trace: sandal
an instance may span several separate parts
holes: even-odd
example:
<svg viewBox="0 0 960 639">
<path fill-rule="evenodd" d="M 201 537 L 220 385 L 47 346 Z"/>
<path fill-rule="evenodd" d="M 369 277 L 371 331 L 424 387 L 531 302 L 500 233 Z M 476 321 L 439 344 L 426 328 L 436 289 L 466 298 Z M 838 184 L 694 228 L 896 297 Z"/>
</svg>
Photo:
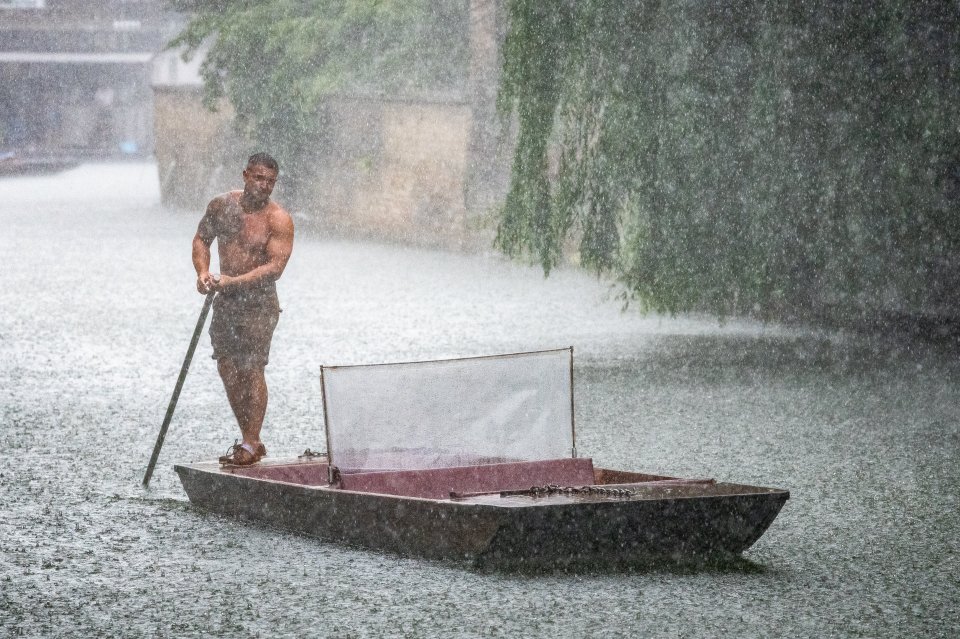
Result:
<svg viewBox="0 0 960 639">
<path fill-rule="evenodd" d="M 228 449 L 227 454 L 220 457 L 218 461 L 223 465 L 248 466 L 258 462 L 267 452 L 261 443 L 255 452 L 248 444 L 242 444 L 236 442 Z"/>
</svg>

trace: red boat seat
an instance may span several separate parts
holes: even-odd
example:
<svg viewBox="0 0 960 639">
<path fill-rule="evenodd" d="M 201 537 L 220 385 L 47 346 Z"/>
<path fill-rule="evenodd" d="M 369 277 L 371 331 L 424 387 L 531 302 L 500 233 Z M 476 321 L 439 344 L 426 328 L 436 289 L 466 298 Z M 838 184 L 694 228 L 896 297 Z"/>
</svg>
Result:
<svg viewBox="0 0 960 639">
<path fill-rule="evenodd" d="M 339 488 L 353 491 L 437 499 L 448 499 L 451 493 L 476 493 L 526 489 L 535 486 L 554 484 L 566 486 L 581 486 L 595 484 L 592 458 L 566 458 L 560 459 L 415 470 L 345 473 L 341 475 Z"/>
</svg>

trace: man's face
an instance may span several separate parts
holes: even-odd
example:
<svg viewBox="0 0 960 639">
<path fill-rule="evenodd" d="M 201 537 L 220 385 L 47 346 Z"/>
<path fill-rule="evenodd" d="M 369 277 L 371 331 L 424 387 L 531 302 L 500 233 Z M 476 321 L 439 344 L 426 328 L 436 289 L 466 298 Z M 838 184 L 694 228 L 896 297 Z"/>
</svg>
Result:
<svg viewBox="0 0 960 639">
<path fill-rule="evenodd" d="M 243 172 L 244 185 L 244 190 L 246 194 L 255 200 L 260 201 L 264 201 L 268 199 L 272 193 L 274 187 L 278 176 L 277 171 L 261 165 L 248 165 Z"/>
</svg>

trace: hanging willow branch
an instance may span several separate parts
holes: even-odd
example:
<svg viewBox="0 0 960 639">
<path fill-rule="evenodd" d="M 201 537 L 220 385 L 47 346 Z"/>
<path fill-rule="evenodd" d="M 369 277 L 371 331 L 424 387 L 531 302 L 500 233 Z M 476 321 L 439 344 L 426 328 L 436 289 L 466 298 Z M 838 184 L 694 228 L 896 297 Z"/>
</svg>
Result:
<svg viewBox="0 0 960 639">
<path fill-rule="evenodd" d="M 508 0 L 509 20 L 499 106 L 504 116 L 515 115 L 519 126 L 510 187 L 500 217 L 496 244 L 509 255 L 533 257 L 549 274 L 573 242 L 581 265 L 620 280 L 627 296 L 659 311 L 709 310 L 719 314 L 746 313 L 782 317 L 834 308 L 878 309 L 881 303 L 915 307 L 933 302 L 945 279 L 960 290 L 960 219 L 955 215 L 960 193 L 960 16 L 951 5 L 890 0 L 870 4 L 816 0 L 798 5 L 767 0 L 709 3 Z"/>
<path fill-rule="evenodd" d="M 560 95 L 560 86 L 565 63 L 564 57 L 571 40 L 571 11 L 565 3 L 559 5 L 529 0 L 520 0 L 510 4 L 509 29 L 504 46 L 506 60 L 498 103 L 501 113 L 515 108 L 519 122 L 519 137 L 514 159 L 512 184 L 506 198 L 495 244 L 509 255 L 519 255 L 528 250 L 533 253 L 547 272 L 558 262 L 562 240 L 570 228 L 570 211 L 562 211 L 559 216 L 551 205 L 548 175 L 548 144 Z"/>
</svg>

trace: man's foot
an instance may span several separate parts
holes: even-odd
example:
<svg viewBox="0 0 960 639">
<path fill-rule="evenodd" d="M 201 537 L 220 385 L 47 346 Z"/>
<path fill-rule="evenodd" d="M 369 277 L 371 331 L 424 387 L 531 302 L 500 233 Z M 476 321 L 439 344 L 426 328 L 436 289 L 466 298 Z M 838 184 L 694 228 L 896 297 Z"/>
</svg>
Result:
<svg viewBox="0 0 960 639">
<path fill-rule="evenodd" d="M 259 461 L 267 452 L 261 443 L 256 449 L 247 443 L 240 444 L 235 442 L 230 448 L 226 454 L 220 457 L 218 461 L 223 465 L 246 466 L 251 465 Z M 258 453 L 262 450 L 262 455 Z"/>
</svg>

